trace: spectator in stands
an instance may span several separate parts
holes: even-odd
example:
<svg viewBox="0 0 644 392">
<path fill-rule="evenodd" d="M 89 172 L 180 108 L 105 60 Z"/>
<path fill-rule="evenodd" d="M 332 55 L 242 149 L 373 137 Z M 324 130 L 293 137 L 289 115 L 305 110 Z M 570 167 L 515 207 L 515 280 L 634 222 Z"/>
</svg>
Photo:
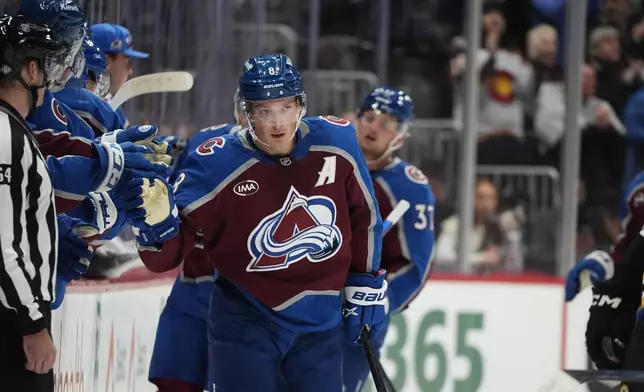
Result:
<svg viewBox="0 0 644 392">
<path fill-rule="evenodd" d="M 556 30 L 552 25 L 542 24 L 535 27 L 528 32 L 526 48 L 527 54 L 527 58 L 532 65 L 534 71 L 533 94 L 530 105 L 526 107 L 525 116 L 525 121 L 526 135 L 530 143 L 538 145 L 538 139 L 535 143 L 534 126 L 534 116 L 536 108 L 535 97 L 539 96 L 540 90 L 542 83 L 554 82 L 563 83 L 564 78 L 562 66 L 557 63 L 558 43 L 558 34 Z M 533 146 L 533 151 L 538 149 Z"/>
<path fill-rule="evenodd" d="M 543 68 L 551 69 L 556 67 L 556 60 L 558 48 L 557 41 L 558 36 L 556 30 L 552 25 L 542 24 L 535 27 L 528 32 L 527 41 L 527 51 L 528 59 L 535 64 Z"/>
<path fill-rule="evenodd" d="M 583 130 L 582 139 L 582 162 L 581 166 L 582 176 L 590 193 L 599 196 L 608 191 L 613 192 L 620 188 L 623 175 L 624 135 L 626 130 L 609 103 L 595 96 L 596 80 L 594 68 L 586 64 L 582 69 L 583 106 L 578 122 L 579 129 Z M 565 95 L 563 82 L 542 82 L 536 100 L 535 118 L 534 122 L 535 132 L 540 144 L 544 164 L 559 168 L 561 144 L 565 130 Z"/>
<path fill-rule="evenodd" d="M 597 96 L 610 104 L 618 115 L 622 115 L 625 104 L 628 99 L 637 89 L 643 85 L 643 78 L 644 62 L 638 59 L 631 59 L 623 60 L 621 47 L 619 30 L 611 26 L 601 26 L 591 32 L 589 40 L 589 49 L 593 64 L 597 72 Z"/>
<path fill-rule="evenodd" d="M 505 19 L 498 6 L 493 5 L 484 8 L 483 24 L 484 28 L 484 48 L 480 49 L 476 61 L 477 68 L 480 72 L 482 84 L 480 93 L 478 163 L 483 164 L 511 164 L 519 165 L 532 163 L 532 155 L 524 140 L 524 127 L 523 120 L 524 106 L 529 100 L 532 94 L 532 69 L 519 54 L 503 48 L 505 25 Z M 454 117 L 457 121 L 462 120 L 463 110 L 463 91 L 461 82 L 465 68 L 465 53 L 456 51 L 450 65 L 450 71 L 455 87 L 455 100 Z M 454 42 L 461 42 L 458 46 L 462 46 L 463 38 L 457 37 Z"/>
<path fill-rule="evenodd" d="M 563 55 L 565 52 L 565 36 L 566 6 L 567 0 L 531 0 L 532 6 L 536 12 L 535 19 L 536 23 L 546 23 L 555 26 L 558 32 L 558 46 L 564 49 L 559 51 L 557 60 L 558 64 L 563 64 Z M 599 20 L 602 7 L 602 0 L 587 0 L 588 4 L 587 9 L 587 25 L 592 27 L 597 25 Z"/>
<path fill-rule="evenodd" d="M 507 216 L 502 219 L 498 211 L 499 199 L 497 187 L 488 179 L 479 177 L 476 186 L 474 225 L 469 237 L 471 256 L 465 264 L 466 268 L 470 273 L 481 274 L 496 272 L 518 272 L 522 270 L 523 259 L 520 246 L 520 236 L 516 232 L 518 224 L 510 222 L 511 217 Z M 456 214 L 442 222 L 441 233 L 438 237 L 436 248 L 436 266 L 439 270 L 444 269 L 454 269 L 457 264 L 457 242 L 459 218 Z"/>
<path fill-rule="evenodd" d="M 627 162 L 627 166 L 625 178 L 627 181 L 633 178 L 635 174 L 644 169 L 644 88 L 641 88 L 628 100 L 624 111 L 624 122 L 628 139 Z"/>
<path fill-rule="evenodd" d="M 627 32 L 625 40 L 624 54 L 628 61 L 638 61 L 642 62 L 644 58 L 644 14 L 640 13 L 636 13 L 629 18 Z"/>
<path fill-rule="evenodd" d="M 616 27 L 621 33 L 625 33 L 627 29 L 627 24 L 629 16 L 631 12 L 631 5 L 628 0 L 603 0 L 601 3 L 601 7 L 599 17 L 599 23 Z"/>
</svg>

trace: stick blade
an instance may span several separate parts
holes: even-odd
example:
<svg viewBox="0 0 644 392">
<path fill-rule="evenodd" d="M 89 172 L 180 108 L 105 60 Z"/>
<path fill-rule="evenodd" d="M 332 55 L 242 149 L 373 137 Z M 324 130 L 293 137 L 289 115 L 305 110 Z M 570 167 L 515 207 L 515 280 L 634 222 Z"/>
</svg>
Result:
<svg viewBox="0 0 644 392">
<path fill-rule="evenodd" d="M 152 93 L 175 92 L 181 92 L 190 90 L 194 84 L 194 78 L 189 72 L 181 71 L 174 71 L 172 72 L 162 72 L 139 76 L 132 79 L 125 83 L 117 93 L 111 100 L 111 107 L 115 110 L 125 102 L 137 96 Z"/>
</svg>

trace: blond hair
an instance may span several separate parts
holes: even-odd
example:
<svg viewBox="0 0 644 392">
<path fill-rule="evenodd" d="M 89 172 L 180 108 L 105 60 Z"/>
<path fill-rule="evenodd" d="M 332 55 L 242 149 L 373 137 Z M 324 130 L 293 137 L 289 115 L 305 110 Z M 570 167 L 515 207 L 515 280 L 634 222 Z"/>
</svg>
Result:
<svg viewBox="0 0 644 392">
<path fill-rule="evenodd" d="M 527 44 L 528 58 L 533 60 L 533 59 L 537 58 L 545 40 L 550 39 L 556 43 L 558 35 L 557 31 L 553 26 L 546 24 L 541 24 L 529 30 L 527 37 Z"/>
<path fill-rule="evenodd" d="M 619 39 L 619 31 L 617 28 L 610 26 L 602 26 L 596 28 L 591 32 L 589 40 L 590 54 L 594 57 L 597 53 L 599 45 L 604 41 L 608 39 Z"/>
</svg>

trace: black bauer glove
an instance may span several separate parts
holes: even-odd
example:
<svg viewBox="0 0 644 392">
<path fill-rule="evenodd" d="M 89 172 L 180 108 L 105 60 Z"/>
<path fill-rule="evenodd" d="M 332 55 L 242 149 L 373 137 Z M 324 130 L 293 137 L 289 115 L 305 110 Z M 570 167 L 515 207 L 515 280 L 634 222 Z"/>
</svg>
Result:
<svg viewBox="0 0 644 392">
<path fill-rule="evenodd" d="M 590 316 L 587 324 L 586 335 L 586 341 L 587 351 L 591 359 L 600 370 L 611 369 L 621 369 L 626 353 L 626 349 L 631 338 L 636 318 L 636 312 L 640 303 L 640 293 L 631 289 L 627 292 L 619 287 L 612 281 L 597 283 L 593 289 L 593 298 L 590 310 Z"/>
</svg>

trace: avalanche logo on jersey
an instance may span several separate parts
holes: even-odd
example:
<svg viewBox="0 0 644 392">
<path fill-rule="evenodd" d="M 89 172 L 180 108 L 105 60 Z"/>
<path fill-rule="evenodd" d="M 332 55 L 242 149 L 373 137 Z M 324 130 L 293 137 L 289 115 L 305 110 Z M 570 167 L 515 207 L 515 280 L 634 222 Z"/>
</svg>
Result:
<svg viewBox="0 0 644 392">
<path fill-rule="evenodd" d="M 60 123 L 66 126 L 68 124 L 66 115 L 65 114 L 55 98 L 51 98 L 51 109 L 54 116 Z"/>
<path fill-rule="evenodd" d="M 336 207 L 332 199 L 322 196 L 307 197 L 300 194 L 295 188 L 291 187 L 285 202 L 281 209 L 263 219 L 249 236 L 247 246 L 252 258 L 246 269 L 249 272 L 275 271 L 288 268 L 292 264 L 305 258 L 314 263 L 325 261 L 336 254 L 342 244 L 342 235 L 340 229 L 335 225 L 336 215 Z"/>
</svg>

